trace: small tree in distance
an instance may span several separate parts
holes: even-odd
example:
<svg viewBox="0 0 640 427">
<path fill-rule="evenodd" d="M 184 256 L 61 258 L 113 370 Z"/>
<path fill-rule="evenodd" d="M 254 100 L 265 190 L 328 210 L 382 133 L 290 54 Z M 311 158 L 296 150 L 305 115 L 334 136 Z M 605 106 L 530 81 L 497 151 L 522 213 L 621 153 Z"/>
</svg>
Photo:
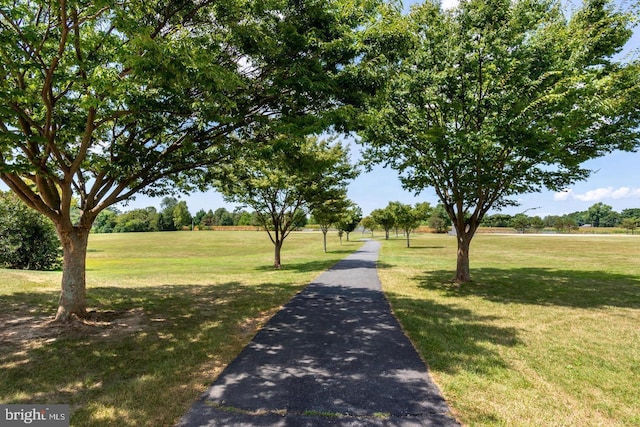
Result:
<svg viewBox="0 0 640 427">
<path fill-rule="evenodd" d="M 539 233 L 540 232 L 544 229 L 545 225 L 543 219 L 538 216 L 534 216 L 531 220 L 531 226 L 535 231 Z"/>
<path fill-rule="evenodd" d="M 372 216 L 366 216 L 361 220 L 361 224 L 363 228 L 363 234 L 365 230 L 370 230 L 372 238 L 374 234 L 374 231 L 377 227 L 377 223 L 373 218 Z"/>
<path fill-rule="evenodd" d="M 386 208 L 382 209 L 376 209 L 371 212 L 371 217 L 377 225 L 380 225 L 385 232 L 385 239 L 388 240 L 389 238 L 389 232 L 394 226 L 396 222 L 395 217 L 391 209 L 387 206 Z"/>
<path fill-rule="evenodd" d="M 406 237 L 406 245 L 408 249 L 410 246 L 410 233 L 419 226 L 422 220 L 422 213 L 418 210 L 407 204 L 397 203 L 396 205 L 395 212 L 396 224 L 403 230 Z"/>
<path fill-rule="evenodd" d="M 532 223 L 531 219 L 527 215 L 520 213 L 521 214 L 516 214 L 513 218 L 511 222 L 511 226 L 520 232 L 524 234 L 528 228 L 530 228 Z"/>
<path fill-rule="evenodd" d="M 193 218 L 191 214 L 188 209 L 187 203 L 184 201 L 180 201 L 174 208 L 172 217 L 176 230 L 181 230 L 185 227 L 190 227 L 192 224 Z"/>
<path fill-rule="evenodd" d="M 322 139 L 312 136 L 300 139 L 292 136 L 282 136 L 274 137 L 272 144 L 242 151 L 234 165 L 220 165 L 210 172 L 214 178 L 213 184 L 224 196 L 227 201 L 251 207 L 256 213 L 261 224 L 266 230 L 274 246 L 274 268 L 278 269 L 282 267 L 281 250 L 285 240 L 299 223 L 299 215 L 304 215 L 306 211 L 314 211 L 327 203 L 343 199 L 348 181 L 358 176 L 356 168 L 349 163 L 348 152 L 341 144 L 334 144 L 332 140 Z"/>
<path fill-rule="evenodd" d="M 319 204 L 313 209 L 312 214 L 316 222 L 318 223 L 323 234 L 323 247 L 325 254 L 327 251 L 327 233 L 330 227 L 336 224 L 344 217 L 346 210 L 353 203 L 346 199 L 346 191 L 345 193 L 337 195 L 338 197 L 324 201 L 323 203 Z"/>
<path fill-rule="evenodd" d="M 337 223 L 337 227 L 339 231 L 343 231 L 346 235 L 347 243 L 349 240 L 350 233 L 354 231 L 359 224 L 362 219 L 362 211 L 360 207 L 352 203 L 351 206 L 346 209 L 343 215 Z"/>
<path fill-rule="evenodd" d="M 637 229 L 640 222 L 640 219 L 636 218 L 623 218 L 621 223 L 621 227 L 631 232 L 632 236 L 634 233 L 635 229 Z"/>
</svg>

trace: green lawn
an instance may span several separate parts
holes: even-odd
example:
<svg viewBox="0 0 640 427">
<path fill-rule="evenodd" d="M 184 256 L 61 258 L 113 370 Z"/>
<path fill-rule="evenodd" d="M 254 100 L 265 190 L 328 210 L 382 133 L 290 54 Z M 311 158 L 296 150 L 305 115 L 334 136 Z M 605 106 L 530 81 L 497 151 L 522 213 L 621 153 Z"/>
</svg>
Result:
<svg viewBox="0 0 640 427">
<path fill-rule="evenodd" d="M 72 405 L 72 426 L 171 426 L 277 310 L 317 275 L 362 244 L 355 242 L 340 244 L 334 232 L 329 235 L 329 253 L 322 252 L 322 233 L 293 233 L 285 243 L 282 256 L 284 269 L 276 272 L 272 267 L 273 246 L 264 232 L 212 232 L 137 233 L 90 236 L 87 266 L 88 298 L 90 307 L 100 313 L 92 321 L 75 324 L 71 331 L 62 332 L 58 327 L 46 324 L 55 314 L 61 272 L 0 271 L 0 379 L 0 403 L 67 403 Z"/>
<path fill-rule="evenodd" d="M 101 315 L 64 333 L 47 322 L 55 313 L 60 273 L 0 270 L 0 403 L 71 403 L 73 426 L 171 426 L 275 311 L 319 273 L 360 246 L 356 241 L 340 246 L 335 233 L 329 233 L 329 254 L 323 254 L 321 233 L 296 233 L 285 244 L 283 255 L 284 271 L 272 270 L 272 246 L 265 232 L 211 232 L 192 232 L 91 235 L 87 270 L 89 304 Z M 640 426 L 640 236 L 511 236 L 477 235 L 471 246 L 472 284 L 459 286 L 450 282 L 455 269 L 455 239 L 447 235 L 412 235 L 412 248 L 406 249 L 403 237 L 384 242 L 379 264 L 381 281 L 397 315 L 426 362 L 458 418 L 468 426 Z"/>
<path fill-rule="evenodd" d="M 640 420 L 640 236 L 504 236 L 478 235 L 471 244 L 471 263 L 473 283 L 459 286 L 451 282 L 455 269 L 455 237 L 428 234 L 415 236 L 412 241 L 414 248 L 406 249 L 404 239 L 385 241 L 380 260 L 380 274 L 385 291 L 407 332 L 430 367 L 432 374 L 455 413 L 466 426 L 639 426 Z"/>
</svg>

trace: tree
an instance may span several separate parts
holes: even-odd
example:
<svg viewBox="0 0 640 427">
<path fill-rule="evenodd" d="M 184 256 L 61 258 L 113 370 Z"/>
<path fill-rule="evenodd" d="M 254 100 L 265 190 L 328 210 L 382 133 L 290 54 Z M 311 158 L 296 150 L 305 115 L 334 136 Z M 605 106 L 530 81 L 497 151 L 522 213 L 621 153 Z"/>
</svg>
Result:
<svg viewBox="0 0 640 427">
<path fill-rule="evenodd" d="M 115 225 L 112 232 L 143 232 L 158 231 L 158 223 L 159 215 L 154 207 L 149 207 L 142 209 L 136 209 L 129 211 L 117 216 Z"/>
<path fill-rule="evenodd" d="M 543 219 L 539 217 L 541 216 L 534 216 L 531 220 L 531 227 L 537 232 L 539 232 L 543 230 L 545 226 Z"/>
<path fill-rule="evenodd" d="M 17 269 L 40 270 L 52 270 L 58 268 L 61 263 L 61 256 L 60 243 L 52 223 L 43 215 L 29 208 L 13 194 L 0 192 L 0 266 Z"/>
<path fill-rule="evenodd" d="M 375 219 L 374 220 L 372 216 L 365 216 L 361 221 L 361 223 L 363 227 L 363 233 L 365 229 L 366 230 L 370 230 L 371 231 L 371 235 L 373 238 L 373 235 L 374 231 L 378 224 Z"/>
<path fill-rule="evenodd" d="M 238 218 L 237 225 L 244 226 L 249 226 L 254 225 L 253 222 L 253 216 L 250 212 L 242 211 L 239 216 Z"/>
<path fill-rule="evenodd" d="M 243 151 L 234 165 L 220 165 L 211 172 L 214 179 L 213 184 L 224 196 L 227 201 L 251 207 L 256 213 L 274 245 L 274 268 L 281 269 L 281 248 L 286 238 L 295 228 L 301 214 L 305 215 L 305 211 L 314 211 L 327 202 L 342 199 L 348 180 L 355 178 L 357 171 L 349 162 L 347 150 L 340 144 L 334 144 L 331 140 L 314 137 L 297 138 L 290 135 L 279 135 L 269 144 L 256 149 Z"/>
<path fill-rule="evenodd" d="M 631 232 L 631 234 L 634 234 L 634 230 L 637 229 L 638 226 L 640 222 L 640 219 L 636 218 L 628 217 L 630 218 L 623 218 L 621 222 L 621 227 L 622 227 Z"/>
<path fill-rule="evenodd" d="M 389 231 L 394 227 L 395 223 L 395 217 L 387 205 L 387 207 L 383 209 L 376 209 L 371 212 L 371 216 L 375 222 L 383 228 L 385 232 L 385 239 L 388 240 L 389 238 Z"/>
<path fill-rule="evenodd" d="M 509 227 L 513 220 L 513 216 L 506 214 L 495 214 L 493 215 L 485 215 L 482 222 L 483 225 L 489 227 Z"/>
<path fill-rule="evenodd" d="M 595 204 L 588 208 L 587 213 L 587 221 L 594 227 L 605 226 L 605 218 L 611 214 L 613 210 L 612 206 L 606 205 L 600 202 Z"/>
<path fill-rule="evenodd" d="M 222 226 L 226 226 L 233 225 L 233 216 L 226 208 L 223 207 L 216 209 L 214 213 L 213 212 L 214 217 L 214 221 L 213 225 Z"/>
<path fill-rule="evenodd" d="M 117 218 L 119 214 L 118 210 L 112 207 L 109 207 L 102 211 L 97 216 L 92 227 L 92 231 L 96 233 L 112 233 L 117 223 Z"/>
<path fill-rule="evenodd" d="M 418 202 L 417 204 L 416 202 L 414 209 L 415 209 L 419 219 L 421 223 L 427 221 L 435 210 L 430 204 L 429 202 Z"/>
<path fill-rule="evenodd" d="M 158 223 L 158 227 L 160 231 L 176 231 L 176 227 L 174 219 L 174 210 L 178 204 L 178 200 L 173 197 L 164 197 L 161 202 L 161 211 L 159 215 Z"/>
<path fill-rule="evenodd" d="M 532 227 L 532 222 L 530 218 L 526 215 L 522 213 L 514 215 L 511 221 L 511 226 L 517 230 L 524 234 L 528 228 Z"/>
<path fill-rule="evenodd" d="M 344 214 L 337 223 L 337 227 L 339 231 L 343 231 L 346 235 L 347 242 L 349 241 L 349 237 L 350 233 L 354 231 L 359 224 L 362 219 L 362 211 L 360 207 L 355 204 L 351 204 L 345 211 Z"/>
<path fill-rule="evenodd" d="M 622 219 L 627 218 L 640 218 L 640 208 L 631 208 L 622 210 L 620 215 Z"/>
<path fill-rule="evenodd" d="M 546 189 L 559 190 L 590 175 L 581 165 L 584 161 L 607 153 L 614 149 L 631 150 L 638 144 L 639 117 L 637 76 L 640 69 L 639 62 L 624 64 L 614 63 L 611 58 L 629 39 L 632 15 L 614 12 L 606 1 L 589 0 L 569 18 L 563 16 L 560 3 L 546 0 L 467 0 L 453 10 L 442 10 L 438 1 L 429 1 L 412 9 L 407 19 L 414 38 L 411 54 L 400 61 L 394 76 L 364 119 L 363 140 L 367 145 L 366 160 L 387 164 L 399 171 L 404 188 L 417 192 L 433 186 L 457 232 L 457 263 L 455 281 L 470 282 L 469 255 L 470 243 L 486 213 L 491 209 L 518 204 L 513 195 Z"/>
<path fill-rule="evenodd" d="M 377 84 L 359 69 L 379 54 L 358 41 L 369 29 L 377 2 L 349 2 L 334 0 L 263 2 L 166 1 L 128 2 L 53 2 L 18 0 L 0 5 L 0 68 L 3 78 L 0 84 L 0 177 L 23 202 L 53 220 L 65 254 L 57 321 L 86 316 L 85 264 L 89 231 L 101 211 L 138 193 L 156 196 L 174 191 L 176 181 L 189 190 L 193 180 L 211 163 L 232 161 L 233 150 L 242 136 L 249 136 L 262 127 L 320 131 L 332 122 L 345 121 L 340 111 L 350 112 Z M 72 201 L 77 196 L 81 214 L 78 222 L 71 220 Z"/>
<path fill-rule="evenodd" d="M 570 233 L 572 229 L 573 230 L 578 228 L 577 222 L 571 217 L 565 214 L 564 216 L 556 218 L 554 224 L 555 229 L 559 232 L 566 232 Z"/>
<path fill-rule="evenodd" d="M 451 221 L 448 216 L 442 204 L 438 204 L 433 210 L 431 215 L 427 221 L 429 227 L 433 229 L 438 233 L 444 233 L 448 231 L 451 225 Z"/>
<path fill-rule="evenodd" d="M 185 227 L 190 227 L 192 224 L 193 218 L 191 214 L 185 201 L 180 201 L 174 208 L 172 217 L 173 219 L 174 225 L 177 230 L 181 230 Z"/>
<path fill-rule="evenodd" d="M 200 226 L 205 227 L 209 227 L 215 225 L 216 225 L 216 218 L 214 212 L 210 209 L 201 219 L 199 223 Z"/>
<path fill-rule="evenodd" d="M 318 204 L 312 209 L 312 214 L 316 222 L 318 223 L 323 234 L 323 247 L 325 254 L 327 251 L 327 233 L 330 227 L 340 221 L 344 216 L 348 207 L 353 203 L 346 199 L 346 190 L 342 193 L 335 194 L 335 197 Z"/>
<path fill-rule="evenodd" d="M 201 210 L 198 210 L 193 218 L 194 224 L 198 226 L 200 226 L 203 219 L 207 214 L 205 210 L 203 209 L 199 209 Z"/>
<path fill-rule="evenodd" d="M 394 210 L 395 222 L 404 231 L 406 238 L 406 243 L 407 247 L 410 247 L 410 233 L 419 226 L 422 220 L 422 212 L 418 209 L 414 208 L 410 205 L 396 202 Z"/>
</svg>

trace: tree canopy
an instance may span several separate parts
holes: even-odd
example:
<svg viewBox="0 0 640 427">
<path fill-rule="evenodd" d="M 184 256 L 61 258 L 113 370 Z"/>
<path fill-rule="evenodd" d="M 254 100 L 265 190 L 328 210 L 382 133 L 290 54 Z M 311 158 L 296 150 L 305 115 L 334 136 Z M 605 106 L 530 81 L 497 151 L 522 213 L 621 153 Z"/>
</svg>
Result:
<svg viewBox="0 0 640 427">
<path fill-rule="evenodd" d="M 219 165 L 211 172 L 215 177 L 214 186 L 219 189 L 228 201 L 251 207 L 257 214 L 275 247 L 274 258 L 274 268 L 281 268 L 281 248 L 285 239 L 294 230 L 298 215 L 303 215 L 329 202 L 343 199 L 348 181 L 357 175 L 357 169 L 349 163 L 348 152 L 341 144 L 313 136 L 300 139 L 290 135 L 278 135 L 270 144 L 242 152 L 233 164 Z"/>
<path fill-rule="evenodd" d="M 331 198 L 326 200 L 322 203 L 317 204 L 312 210 L 312 214 L 315 221 L 320 227 L 320 229 L 323 234 L 323 247 L 325 254 L 327 251 L 327 232 L 332 225 L 338 225 L 339 221 L 347 215 L 347 210 L 354 203 L 346 198 L 346 188 L 343 192 L 338 192 Z"/>
<path fill-rule="evenodd" d="M 0 177 L 21 200 L 54 221 L 64 250 L 62 288 L 57 320 L 68 320 L 72 314 L 82 317 L 86 314 L 85 267 L 87 236 L 97 215 L 105 208 L 141 192 L 154 196 L 174 190 L 176 183 L 190 189 L 190 180 L 212 163 L 233 161 L 233 148 L 264 127 L 302 133 L 320 131 L 343 115 L 339 112 L 353 108 L 376 84 L 361 73 L 359 64 L 378 54 L 358 42 L 373 20 L 377 1 L 312 0 L 218 1 L 87 1 L 63 0 L 49 1 L 0 1 L 0 99 Z M 78 199 L 79 219 L 73 219 L 71 213 L 73 199 Z"/>
<path fill-rule="evenodd" d="M 367 160 L 387 164 L 399 171 L 404 187 L 417 192 L 433 187 L 456 229 L 458 241 L 457 282 L 469 282 L 469 245 L 483 217 L 490 208 L 517 204 L 513 195 L 545 189 L 560 190 L 590 174 L 581 165 L 585 160 L 606 154 L 615 149 L 630 150 L 637 146 L 640 116 L 637 101 L 640 90 L 638 79 L 640 63 L 615 63 L 611 57 L 620 51 L 631 34 L 632 15 L 614 11 L 610 3 L 603 0 L 589 0 L 569 17 L 564 16 L 560 2 L 549 0 L 462 0 L 456 9 L 443 10 L 437 1 L 428 1 L 412 9 L 407 20 L 413 39 L 408 56 L 400 61 L 391 82 L 370 111 L 362 134 L 368 148 Z"/>
</svg>

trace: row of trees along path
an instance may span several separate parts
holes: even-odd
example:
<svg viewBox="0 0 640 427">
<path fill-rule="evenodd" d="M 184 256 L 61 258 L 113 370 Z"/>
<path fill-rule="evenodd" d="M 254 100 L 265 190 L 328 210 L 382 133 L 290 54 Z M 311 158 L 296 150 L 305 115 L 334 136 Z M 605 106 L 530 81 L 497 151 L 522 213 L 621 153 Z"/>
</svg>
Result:
<svg viewBox="0 0 640 427">
<path fill-rule="evenodd" d="M 367 148 L 364 161 L 385 163 L 398 170 L 405 188 L 418 192 L 432 186 L 458 232 L 457 281 L 469 282 L 469 244 L 488 209 L 513 204 L 516 194 L 547 188 L 561 189 L 589 174 L 580 164 L 615 149 L 631 150 L 638 145 L 639 113 L 639 61 L 614 61 L 632 33 L 633 11 L 620 11 L 605 0 L 590 0 L 566 14 L 561 3 L 547 0 L 482 0 L 461 2 L 457 9 L 443 10 L 439 2 L 429 0 L 403 15 L 399 5 L 376 0 L 360 1 L 337 0 L 281 1 L 264 8 L 263 2 L 126 2 L 111 6 L 101 2 L 39 2 L 20 0 L 0 9 L 0 67 L 4 77 L 0 85 L 0 178 L 23 202 L 52 219 L 62 243 L 64 264 L 57 320 L 86 315 L 85 263 L 89 230 L 99 212 L 140 192 L 156 197 L 177 189 L 203 188 L 214 183 L 231 198 L 239 194 L 225 177 L 225 166 L 265 161 L 249 153 L 301 147 L 307 136 L 328 131 L 357 131 Z M 77 222 L 71 221 L 72 200 L 78 200 L 81 214 Z M 303 156 L 294 169 L 303 175 L 309 165 Z M 274 231 L 276 244 L 286 230 Z"/>
</svg>

